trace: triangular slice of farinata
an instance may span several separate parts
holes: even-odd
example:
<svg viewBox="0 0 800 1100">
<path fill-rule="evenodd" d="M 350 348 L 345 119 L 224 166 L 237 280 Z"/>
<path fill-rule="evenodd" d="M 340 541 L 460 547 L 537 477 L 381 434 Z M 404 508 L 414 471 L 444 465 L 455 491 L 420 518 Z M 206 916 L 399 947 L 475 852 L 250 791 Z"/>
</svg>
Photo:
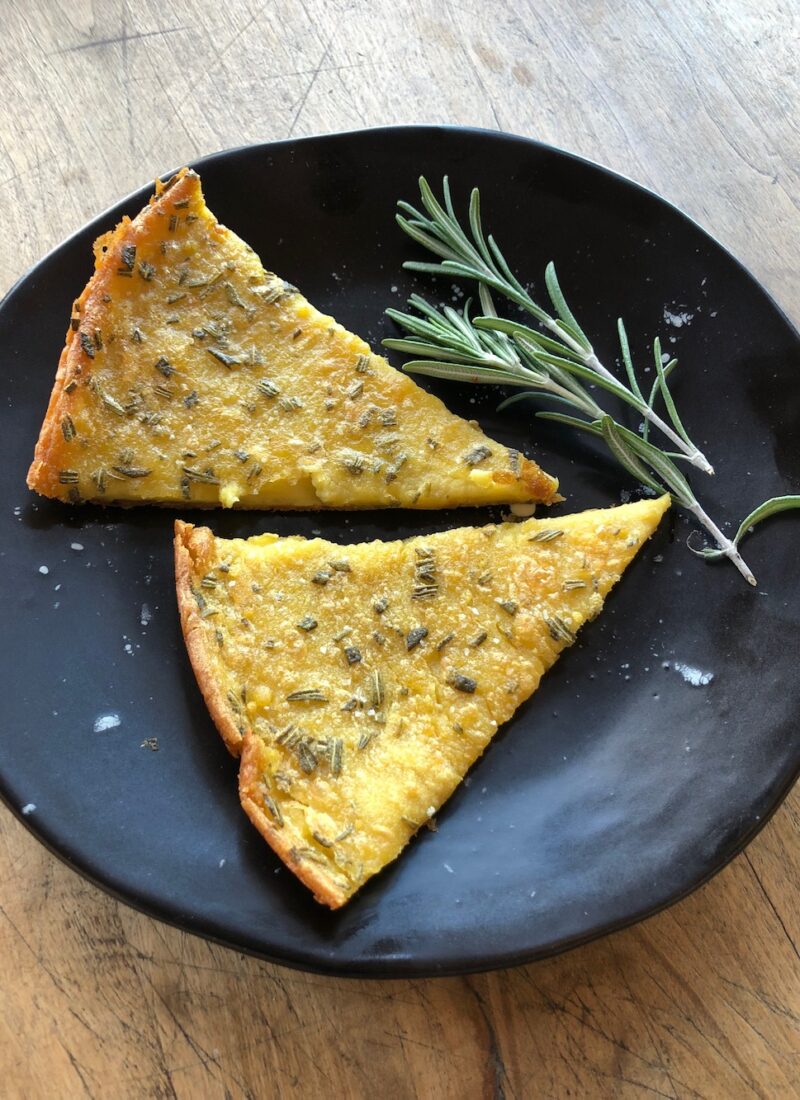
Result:
<svg viewBox="0 0 800 1100">
<path fill-rule="evenodd" d="M 191 660 L 208 708 L 232 753 L 241 753 L 240 792 L 244 809 L 275 851 L 324 904 L 338 908 L 371 876 L 397 857 L 415 831 L 440 808 L 503 723 L 535 691 L 542 676 L 584 623 L 599 614 L 605 597 L 670 505 L 666 497 L 553 519 L 451 531 L 402 541 L 341 546 L 319 539 L 262 535 L 246 540 L 219 540 L 206 528 L 176 524 L 176 574 L 182 624 Z"/>
<path fill-rule="evenodd" d="M 558 484 L 532 461 L 486 437 L 477 426 L 451 414 L 442 403 L 370 351 L 369 345 L 311 306 L 296 289 L 265 269 L 251 248 L 217 221 L 205 204 L 198 175 L 184 169 L 157 193 L 140 214 L 95 242 L 96 271 L 76 304 L 27 484 L 40 493 L 60 500 L 279 508 L 440 507 L 552 500 Z"/>
</svg>

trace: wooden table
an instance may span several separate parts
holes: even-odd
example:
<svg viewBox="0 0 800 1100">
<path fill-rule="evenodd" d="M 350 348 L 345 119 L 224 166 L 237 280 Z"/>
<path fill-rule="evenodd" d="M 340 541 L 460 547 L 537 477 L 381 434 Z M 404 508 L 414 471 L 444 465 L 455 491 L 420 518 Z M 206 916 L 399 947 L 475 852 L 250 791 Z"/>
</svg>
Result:
<svg viewBox="0 0 800 1100">
<path fill-rule="evenodd" d="M 658 190 L 698 219 L 748 265 L 796 322 L 800 322 L 800 153 L 799 8 L 789 0 L 661 0 L 459 0 L 338 0 L 142 1 L 0 0 L 0 213 L 0 291 L 68 234 L 122 195 L 167 168 L 228 146 L 338 129 L 414 121 L 466 123 L 528 134 L 596 159 Z M 48 854 L 6 810 L 0 812 L 0 1092 L 5 1097 L 454 1097 L 784 1097 L 800 1095 L 800 792 L 796 791 L 746 852 L 698 893 L 647 923 L 548 962 L 484 976 L 423 981 L 344 981 L 296 973 L 239 955 L 155 922 L 110 899 Z"/>
</svg>

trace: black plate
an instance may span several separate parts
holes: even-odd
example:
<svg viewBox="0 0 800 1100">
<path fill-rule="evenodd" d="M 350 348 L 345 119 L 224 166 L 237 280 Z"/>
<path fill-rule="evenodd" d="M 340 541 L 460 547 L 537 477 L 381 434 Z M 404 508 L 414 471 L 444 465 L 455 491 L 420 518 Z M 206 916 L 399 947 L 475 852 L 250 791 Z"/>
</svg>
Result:
<svg viewBox="0 0 800 1100">
<path fill-rule="evenodd" d="M 427 833 L 337 915 L 320 908 L 269 851 L 238 809 L 235 770 L 200 699 L 181 639 L 174 599 L 170 510 L 70 508 L 29 495 L 24 479 L 48 396 L 72 300 L 91 272 L 91 241 L 146 200 L 149 186 L 122 201 L 43 260 L 9 293 L 0 310 L 2 369 L 0 501 L 3 558 L 0 784 L 9 806 L 56 854 L 127 903 L 194 932 L 283 963 L 335 973 L 383 976 L 465 972 L 532 960 L 631 922 L 681 897 L 723 866 L 755 834 L 789 789 L 800 764 L 796 633 L 800 612 L 796 515 L 762 527 L 745 545 L 760 588 L 750 590 L 731 566 L 709 567 L 685 550 L 686 524 L 673 516 L 637 560 L 604 610 L 502 733 L 440 815 L 438 833 Z M 714 515 L 735 522 L 763 497 L 797 490 L 800 483 L 800 338 L 767 295 L 729 254 L 671 205 L 603 168 L 524 139 L 461 129 L 396 128 L 263 145 L 215 155 L 199 163 L 210 208 L 318 305 L 375 343 L 390 330 L 382 309 L 401 302 L 414 283 L 400 265 L 414 250 L 393 223 L 395 199 L 416 197 L 416 176 L 450 174 L 460 202 L 474 183 L 482 189 L 485 217 L 516 269 L 541 289 L 541 272 L 553 257 L 568 296 L 603 357 L 615 358 L 614 319 L 623 311 L 641 363 L 657 331 L 683 360 L 675 387 L 690 428 L 716 463 L 719 476 L 694 479 Z M 479 418 L 489 433 L 538 457 L 561 478 L 570 510 L 616 502 L 629 485 L 614 467 L 573 436 L 535 421 L 522 407 L 497 415 L 497 391 L 435 386 L 454 411 Z M 247 514 L 218 512 L 202 515 L 222 535 L 317 533 L 341 542 L 418 533 L 490 518 L 490 513 Z M 118 714 L 120 725 L 95 733 L 97 717 Z M 687 668 L 714 675 L 694 686 Z M 157 753 L 139 746 L 150 736 L 158 739 Z"/>
</svg>

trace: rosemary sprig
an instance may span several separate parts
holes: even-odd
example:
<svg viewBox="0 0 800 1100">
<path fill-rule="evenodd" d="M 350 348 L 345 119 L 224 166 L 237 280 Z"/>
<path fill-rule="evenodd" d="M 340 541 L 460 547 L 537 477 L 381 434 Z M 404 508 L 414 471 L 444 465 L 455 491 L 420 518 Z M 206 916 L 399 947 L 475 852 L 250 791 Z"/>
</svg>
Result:
<svg viewBox="0 0 800 1100">
<path fill-rule="evenodd" d="M 800 495 L 787 495 L 785 496 L 771 498 L 765 501 L 750 513 L 742 522 L 732 542 L 737 546 L 743 537 L 759 523 L 774 515 L 784 511 L 800 508 Z M 689 544 L 689 550 L 709 561 L 718 560 L 724 555 L 722 551 L 711 548 L 696 549 Z"/>
<path fill-rule="evenodd" d="M 558 282 L 554 265 L 549 263 L 545 272 L 545 282 L 555 316 L 537 304 L 512 272 L 492 236 L 485 237 L 482 229 L 478 188 L 472 190 L 469 211 L 470 238 L 461 226 L 455 214 L 447 177 L 443 180 L 444 207 L 438 202 L 426 180 L 421 176 L 419 183 L 422 202 L 428 215 L 405 202 L 399 202 L 398 224 L 413 239 L 442 258 L 439 263 L 405 262 L 407 269 L 475 280 L 482 286 L 500 293 L 533 316 L 542 327 L 552 333 L 552 338 L 544 338 L 540 332 L 509 322 L 503 322 L 513 330 L 522 329 L 532 343 L 539 346 L 543 354 L 583 365 L 597 384 L 607 383 L 616 393 L 666 436 L 688 462 L 709 474 L 713 474 L 713 467 L 689 438 L 680 422 L 667 423 L 653 408 L 654 393 L 650 402 L 645 400 L 631 368 L 627 339 L 620 321 L 620 336 L 624 363 L 631 386 L 626 388 L 599 360 L 590 341 L 567 304 Z M 671 420 L 673 408 L 665 378 L 657 378 Z"/>
<path fill-rule="evenodd" d="M 412 238 L 439 257 L 438 263 L 406 261 L 406 269 L 476 281 L 483 316 L 471 317 L 471 299 L 460 312 L 447 305 L 439 310 L 415 294 L 408 301 L 417 313 L 385 312 L 409 334 L 406 338 L 383 340 L 385 346 L 419 357 L 404 364 L 409 372 L 475 383 L 497 383 L 525 390 L 502 403 L 501 408 L 526 398 L 543 397 L 566 407 L 570 412 L 540 412 L 536 415 L 585 431 L 603 440 L 611 455 L 639 482 L 656 492 L 667 492 L 707 530 L 719 548 L 696 551 L 709 559 L 728 557 L 751 586 L 757 581 L 738 551 L 738 542 L 749 526 L 774 512 L 800 506 L 800 497 L 773 498 L 751 514 L 731 541 L 703 509 L 677 462 L 684 461 L 712 475 L 714 469 L 690 438 L 677 411 L 668 381 L 678 362 L 672 358 L 664 365 L 659 338 L 652 344 L 656 378 L 646 399 L 637 377 L 624 324 L 617 321 L 621 355 L 628 384 L 603 366 L 565 299 L 552 262 L 546 267 L 545 282 L 554 314 L 539 306 L 516 278 L 492 236 L 483 236 L 478 189 L 471 192 L 468 236 L 456 217 L 446 177 L 443 184 L 444 206 L 438 202 L 424 177 L 419 180 L 424 213 L 401 201 L 397 223 Z M 586 386 L 598 387 L 635 409 L 644 418 L 641 435 L 632 431 L 615 419 Z M 499 293 L 534 317 L 540 329 L 498 316 L 491 291 Z M 656 428 L 675 449 L 665 451 L 650 440 L 650 428 Z M 654 408 L 660 399 L 669 423 Z"/>
</svg>

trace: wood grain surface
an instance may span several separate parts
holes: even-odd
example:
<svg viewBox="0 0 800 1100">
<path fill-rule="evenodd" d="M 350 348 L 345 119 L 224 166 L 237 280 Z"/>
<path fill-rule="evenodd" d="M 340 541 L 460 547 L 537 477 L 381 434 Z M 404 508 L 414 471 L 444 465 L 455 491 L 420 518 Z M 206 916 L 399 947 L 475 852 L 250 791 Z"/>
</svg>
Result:
<svg viewBox="0 0 800 1100">
<path fill-rule="evenodd" d="M 227 0 L 223 3 L 143 0 L 0 0 L 0 291 L 53 246 L 122 195 L 172 166 L 236 144 L 387 123 L 442 122 L 478 125 L 527 134 L 583 154 L 637 179 L 682 206 L 743 260 L 796 322 L 800 322 L 800 10 L 795 0 L 457 0 Z M 692 897 L 642 925 L 544 963 L 468 979 L 376 982 L 336 980 L 297 973 L 239 955 L 155 922 L 110 899 L 48 854 L 4 808 L 0 813 L 0 1093 L 5 1098 L 134 1097 L 544 1097 L 800 1097 L 800 794 L 796 790 L 747 852 Z"/>
</svg>

